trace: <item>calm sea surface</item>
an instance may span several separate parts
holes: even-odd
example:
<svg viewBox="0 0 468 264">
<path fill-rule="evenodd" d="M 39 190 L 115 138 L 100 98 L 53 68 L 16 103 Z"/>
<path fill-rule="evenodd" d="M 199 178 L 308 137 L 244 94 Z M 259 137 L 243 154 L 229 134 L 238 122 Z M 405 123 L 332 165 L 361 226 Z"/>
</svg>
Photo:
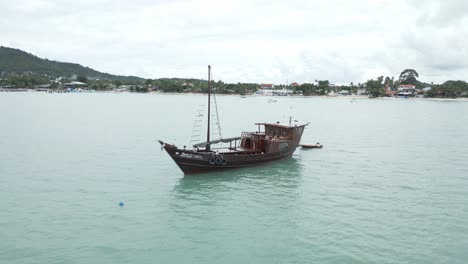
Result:
<svg viewBox="0 0 468 264">
<path fill-rule="evenodd" d="M 226 172 L 185 177 L 155 140 L 159 139 L 188 146 L 197 107 L 206 102 L 206 97 L 197 95 L 123 94 L 102 93 L 86 94 L 0 93 L 0 263 L 280 263 L 468 263 L 468 103 L 396 99 L 358 99 L 353 102 L 348 98 L 292 98 L 276 97 L 277 103 L 268 103 L 268 97 L 218 96 L 223 137 L 237 136 L 243 131 L 256 130 L 255 122 L 294 119 L 311 122 L 304 132 L 302 143 L 323 143 L 322 150 L 297 150 L 291 159 L 259 167 Z M 125 206 L 119 208 L 119 201 L 125 201 Z"/>
</svg>

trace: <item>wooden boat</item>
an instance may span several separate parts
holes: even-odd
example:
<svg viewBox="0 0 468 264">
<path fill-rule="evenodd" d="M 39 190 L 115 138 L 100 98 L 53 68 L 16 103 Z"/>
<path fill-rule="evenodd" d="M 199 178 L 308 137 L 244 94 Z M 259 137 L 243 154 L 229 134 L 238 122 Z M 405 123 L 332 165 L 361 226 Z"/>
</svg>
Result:
<svg viewBox="0 0 468 264">
<path fill-rule="evenodd" d="M 305 144 L 301 144 L 301 147 L 306 149 L 319 148 L 319 149 L 323 147 L 324 146 L 318 143 L 316 144 L 311 145 Z"/>
<path fill-rule="evenodd" d="M 258 131 L 252 132 L 242 132 L 239 137 L 225 138 L 214 140 L 210 140 L 210 105 L 211 67 L 208 65 L 208 119 L 207 138 L 206 142 L 195 144 L 191 150 L 184 148 L 181 149 L 174 145 L 159 140 L 159 142 L 169 155 L 183 172 L 185 174 L 189 174 L 218 171 L 252 166 L 262 164 L 290 157 L 299 145 L 304 129 L 308 124 L 299 124 L 297 121 L 291 122 L 291 117 L 288 124 L 277 123 L 255 123 L 258 127 Z M 229 144 L 229 146 L 216 148 L 216 144 Z"/>
</svg>

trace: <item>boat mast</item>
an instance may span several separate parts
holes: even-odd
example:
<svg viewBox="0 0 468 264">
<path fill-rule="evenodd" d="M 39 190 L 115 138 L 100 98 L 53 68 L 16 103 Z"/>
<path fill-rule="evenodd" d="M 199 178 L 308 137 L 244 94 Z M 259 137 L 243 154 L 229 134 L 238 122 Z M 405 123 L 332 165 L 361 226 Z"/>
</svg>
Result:
<svg viewBox="0 0 468 264">
<path fill-rule="evenodd" d="M 210 92 L 211 74 L 211 67 L 212 66 L 208 65 L 208 120 L 207 125 L 208 123 L 207 130 L 207 138 L 206 147 L 206 151 L 210 151 L 210 116 L 211 118 L 210 109 Z"/>
</svg>

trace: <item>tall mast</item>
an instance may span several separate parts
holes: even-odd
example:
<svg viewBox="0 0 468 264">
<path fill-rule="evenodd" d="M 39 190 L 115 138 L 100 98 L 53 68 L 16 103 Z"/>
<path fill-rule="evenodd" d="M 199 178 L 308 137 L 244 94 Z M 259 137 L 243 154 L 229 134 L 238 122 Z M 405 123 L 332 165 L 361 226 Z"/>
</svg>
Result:
<svg viewBox="0 0 468 264">
<path fill-rule="evenodd" d="M 211 74 L 211 67 L 212 66 L 208 65 L 208 120 L 207 125 L 208 123 L 207 130 L 207 136 L 206 151 L 210 151 L 210 116 L 211 118 L 210 109 L 210 92 Z"/>
</svg>

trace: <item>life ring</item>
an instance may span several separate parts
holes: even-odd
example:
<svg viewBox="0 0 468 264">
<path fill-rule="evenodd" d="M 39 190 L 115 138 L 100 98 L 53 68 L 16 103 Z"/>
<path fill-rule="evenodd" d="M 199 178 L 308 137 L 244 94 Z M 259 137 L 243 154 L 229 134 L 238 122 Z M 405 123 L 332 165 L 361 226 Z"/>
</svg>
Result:
<svg viewBox="0 0 468 264">
<path fill-rule="evenodd" d="M 217 162 L 216 161 L 214 157 L 212 157 L 209 161 L 210 164 L 213 165 Z"/>
<path fill-rule="evenodd" d="M 216 164 L 221 164 L 222 161 L 220 157 L 217 157 L 216 160 Z"/>
<path fill-rule="evenodd" d="M 226 165 L 226 160 L 224 159 L 222 159 L 221 162 L 222 165 Z"/>
</svg>

